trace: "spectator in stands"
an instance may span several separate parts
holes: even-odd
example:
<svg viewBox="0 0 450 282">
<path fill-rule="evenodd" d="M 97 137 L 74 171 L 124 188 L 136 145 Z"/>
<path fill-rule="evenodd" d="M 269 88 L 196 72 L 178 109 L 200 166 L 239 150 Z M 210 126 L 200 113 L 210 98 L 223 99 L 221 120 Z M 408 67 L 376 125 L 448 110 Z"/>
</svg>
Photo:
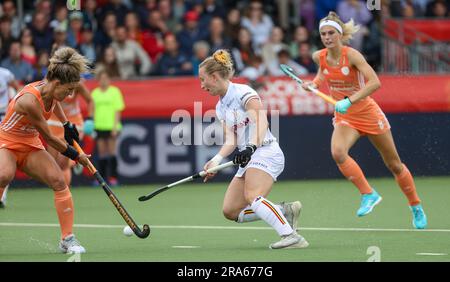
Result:
<svg viewBox="0 0 450 282">
<path fill-rule="evenodd" d="M 21 52 L 21 45 L 20 41 L 14 41 L 10 43 L 9 52 L 9 56 L 1 62 L 1 67 L 5 68 L 12 72 L 17 80 L 22 82 L 24 84 L 31 82 L 33 77 L 33 69 L 31 65 L 27 62 L 22 59 Z"/>
<path fill-rule="evenodd" d="M 230 38 L 231 41 L 234 46 L 237 43 L 239 30 L 241 27 L 241 23 L 240 25 L 241 19 L 241 15 L 240 10 L 236 8 L 233 8 L 228 11 L 226 21 L 225 33 L 227 38 Z"/>
<path fill-rule="evenodd" d="M 82 13 L 78 11 L 73 11 L 69 16 L 69 27 L 67 31 L 67 43 L 69 47 L 76 48 L 81 42 L 81 31 L 83 27 L 83 15 Z"/>
<path fill-rule="evenodd" d="M 11 20 L 5 15 L 4 15 L 0 17 L 0 44 L 1 42 L 0 55 L 1 53 L 0 59 L 5 59 L 8 55 L 8 51 L 11 43 L 17 39 L 12 36 L 11 27 Z"/>
<path fill-rule="evenodd" d="M 244 77 L 254 83 L 257 79 L 266 74 L 266 68 L 262 57 L 258 55 L 253 55 L 249 60 L 249 65 L 244 68 L 238 75 Z"/>
<path fill-rule="evenodd" d="M 119 25 L 124 25 L 125 17 L 129 10 L 122 2 L 122 0 L 109 0 L 108 3 L 101 7 L 99 10 L 100 17 L 103 18 L 109 13 L 113 13 L 116 17 L 118 26 Z"/>
<path fill-rule="evenodd" d="M 175 35 L 168 33 L 164 39 L 165 51 L 159 59 L 155 68 L 154 75 L 167 76 L 192 75 L 192 64 L 189 56 L 187 56 L 180 51 L 178 42 Z"/>
<path fill-rule="evenodd" d="M 138 76 L 143 76 L 147 75 L 150 71 L 152 66 L 150 58 L 140 45 L 134 40 L 127 39 L 127 31 L 124 26 L 120 26 L 116 28 L 116 38 L 111 45 L 115 51 L 118 63 L 120 76 L 122 79 L 126 79 Z M 135 68 L 137 61 L 139 65 L 139 69 L 137 73 Z"/>
<path fill-rule="evenodd" d="M 33 67 L 34 70 L 33 75 L 33 81 L 38 81 L 44 79 L 47 73 L 47 67 L 49 64 L 49 55 L 47 51 L 46 50 L 42 50 L 38 52 L 36 64 Z"/>
<path fill-rule="evenodd" d="M 342 20 L 342 21 L 347 22 L 352 19 L 353 19 L 356 24 L 360 25 L 360 31 L 354 34 L 350 46 L 357 50 L 362 51 L 362 47 L 364 35 L 368 33 L 367 25 L 372 19 L 372 15 L 366 6 L 366 2 L 358 0 L 342 0 L 338 5 L 337 9 L 337 13 Z"/>
<path fill-rule="evenodd" d="M 411 19 L 415 17 L 415 10 L 412 4 L 405 2 L 402 8 L 401 14 L 403 18 L 407 18 Z"/>
<path fill-rule="evenodd" d="M 181 18 L 178 18 L 174 16 L 174 12 L 172 10 L 172 5 L 170 0 L 160 0 L 157 5 L 158 6 L 158 10 L 161 14 L 162 21 L 164 22 L 167 27 L 167 31 L 165 32 L 170 32 L 176 34 L 182 27 L 181 23 Z"/>
<path fill-rule="evenodd" d="M 217 16 L 213 16 L 215 17 L 212 17 L 209 25 L 209 35 L 208 42 L 211 48 L 211 53 L 215 52 L 216 50 L 223 49 L 229 49 L 231 46 L 231 41 L 225 35 L 225 33 L 224 22 L 222 18 Z"/>
<path fill-rule="evenodd" d="M 164 34 L 168 32 L 168 29 L 161 17 L 161 13 L 157 10 L 154 10 L 149 13 L 148 20 L 148 26 L 150 27 L 143 31 L 143 48 L 147 53 L 151 59 L 153 63 L 157 63 L 156 62 L 158 58 L 164 51 Z"/>
<path fill-rule="evenodd" d="M 428 17 L 441 18 L 447 17 L 450 16 L 450 14 L 448 12 L 450 4 L 449 1 L 441 0 L 435 0 L 430 3 L 429 2 L 428 10 L 428 14 L 427 12 Z"/>
<path fill-rule="evenodd" d="M 2 7 L 4 15 L 6 15 L 11 21 L 11 33 L 14 38 L 18 38 L 20 35 L 22 27 L 21 21 L 17 14 L 17 10 L 15 5 L 15 1 L 9 0 L 5 0 Z"/>
<path fill-rule="evenodd" d="M 21 35 L 20 36 L 21 47 L 22 59 L 27 62 L 31 65 L 34 65 L 37 61 L 37 56 L 36 51 L 33 45 L 33 40 L 31 30 L 27 28 L 24 28 Z"/>
<path fill-rule="evenodd" d="M 92 97 L 94 104 L 94 127 L 97 134 L 96 137 L 96 143 L 99 163 L 98 168 L 100 173 L 112 187 L 119 185 L 118 179 L 117 162 L 117 139 L 122 128 L 121 119 L 121 113 L 125 107 L 123 96 L 119 88 L 111 85 L 111 80 L 107 73 L 103 68 L 97 72 L 96 76 L 99 81 L 99 86 L 92 91 Z"/>
<path fill-rule="evenodd" d="M 52 20 L 51 20 L 49 25 L 51 29 L 54 29 L 58 27 L 61 27 L 67 30 L 69 26 L 68 13 L 67 7 L 65 5 L 57 8 L 56 7 L 55 18 Z"/>
<path fill-rule="evenodd" d="M 103 52 L 101 58 L 96 64 L 95 70 L 98 71 L 102 70 L 106 71 L 110 79 L 117 80 L 115 79 L 120 79 L 119 67 L 117 59 L 115 53 L 114 49 L 110 46 L 108 46 Z"/>
<path fill-rule="evenodd" d="M 207 41 L 199 41 L 194 44 L 193 48 L 194 52 L 194 55 L 192 59 L 192 63 L 193 73 L 194 76 L 198 76 L 198 69 L 201 62 L 209 56 L 210 52 L 210 47 Z"/>
<path fill-rule="evenodd" d="M 315 13 L 315 0 L 304 0 L 300 1 L 300 9 L 299 14 L 301 18 L 301 21 L 308 31 L 309 30 L 314 30 L 315 28 L 315 20 L 316 22 Z"/>
<path fill-rule="evenodd" d="M 180 50 L 182 53 L 189 57 L 192 56 L 192 50 L 193 44 L 197 41 L 203 40 L 207 40 L 208 34 L 208 30 L 200 29 L 198 24 L 199 16 L 196 11 L 188 11 L 184 17 L 184 24 L 183 28 L 177 35 L 177 41 L 179 42 Z"/>
<path fill-rule="evenodd" d="M 83 26 L 89 25 L 94 33 L 94 35 L 98 28 L 98 26 L 99 18 L 97 6 L 97 1 L 95 0 L 87 0 L 83 1 L 83 7 L 82 11 L 83 15 Z"/>
<path fill-rule="evenodd" d="M 256 54 L 253 49 L 252 38 L 250 33 L 248 29 L 242 26 L 239 32 L 238 37 L 238 41 L 236 45 L 232 50 L 232 56 L 235 63 L 235 68 L 238 73 L 242 71 L 245 67 L 249 65 L 249 59 Z"/>
<path fill-rule="evenodd" d="M 221 19 L 225 19 L 225 11 L 223 7 L 219 2 L 221 1 L 211 0 L 201 0 L 203 1 L 198 1 L 196 7 L 200 7 L 197 11 L 200 16 L 199 23 L 199 27 L 202 29 L 208 29 L 209 25 L 209 24 L 214 17 L 220 17 Z"/>
<path fill-rule="evenodd" d="M 346 0 L 315 0 L 315 18 L 317 19 L 321 19 L 326 16 L 327 16 L 330 11 L 336 11 L 337 5 L 340 2 Z"/>
<path fill-rule="evenodd" d="M 115 33 L 117 25 L 117 20 L 115 14 L 112 12 L 110 12 L 105 15 L 101 28 L 98 29 L 94 37 L 94 42 L 96 46 L 97 50 L 97 53 L 103 53 L 104 49 L 111 44 L 114 37 L 115 37 Z"/>
<path fill-rule="evenodd" d="M 39 0 L 35 2 L 36 4 L 36 8 L 35 10 L 40 12 L 43 13 L 48 22 L 49 22 L 52 17 L 52 9 L 53 5 L 51 0 Z"/>
<path fill-rule="evenodd" d="M 317 66 L 312 59 L 312 55 L 313 51 L 311 48 L 311 44 L 308 42 L 301 42 L 298 48 L 298 57 L 295 58 L 295 61 L 308 70 L 308 73 L 313 73 L 317 72 Z"/>
<path fill-rule="evenodd" d="M 40 50 L 43 49 L 49 51 L 50 53 L 53 41 L 53 31 L 49 25 L 49 20 L 44 12 L 38 11 L 33 15 L 33 19 L 29 27 L 32 32 L 34 44 L 36 50 Z"/>
<path fill-rule="evenodd" d="M 249 5 L 246 15 L 242 18 L 241 25 L 249 30 L 252 37 L 253 47 L 256 53 L 260 52 L 263 45 L 269 40 L 273 25 L 272 19 L 268 15 L 263 12 L 263 6 L 261 2 L 257 0 L 252 0 Z"/>
<path fill-rule="evenodd" d="M 289 48 L 292 58 L 297 58 L 299 55 L 299 47 L 301 43 L 310 42 L 310 38 L 308 29 L 304 26 L 299 26 L 295 28 L 293 40 L 290 42 Z"/>
<path fill-rule="evenodd" d="M 279 66 L 278 61 L 278 52 L 283 49 L 288 49 L 288 47 L 283 41 L 284 37 L 284 33 L 281 27 L 275 26 L 272 30 L 270 38 L 268 42 L 263 45 L 261 54 L 263 59 L 264 64 L 267 69 L 269 74 L 278 73 Z"/>
<path fill-rule="evenodd" d="M 175 0 L 172 6 L 173 16 L 178 23 L 181 23 L 185 14 L 188 10 L 186 6 L 186 4 L 184 0 Z"/>
<path fill-rule="evenodd" d="M 94 41 L 94 35 L 92 29 L 90 25 L 86 24 L 82 29 L 81 38 L 81 42 L 77 47 L 80 53 L 81 54 L 89 60 L 89 66 L 92 67 L 95 65 L 96 60 L 97 56 L 96 51 L 96 47 Z"/>
<path fill-rule="evenodd" d="M 135 12 L 130 11 L 126 14 L 125 19 L 125 25 L 127 32 L 127 38 L 136 41 L 142 48 L 143 46 L 143 32 L 141 28 L 138 16 Z"/>
<path fill-rule="evenodd" d="M 57 27 L 54 30 L 53 36 L 54 40 L 52 47 L 52 51 L 64 46 L 67 46 L 67 33 L 65 29 L 61 26 Z"/>
<path fill-rule="evenodd" d="M 283 49 L 278 52 L 278 63 L 287 65 L 291 67 L 297 75 L 306 75 L 308 74 L 308 70 L 304 67 L 299 64 L 292 59 L 291 59 L 289 50 L 285 49 Z M 273 68 L 269 74 L 275 76 L 283 76 L 285 75 L 283 71 L 278 67 L 279 68 L 274 69 Z"/>
</svg>

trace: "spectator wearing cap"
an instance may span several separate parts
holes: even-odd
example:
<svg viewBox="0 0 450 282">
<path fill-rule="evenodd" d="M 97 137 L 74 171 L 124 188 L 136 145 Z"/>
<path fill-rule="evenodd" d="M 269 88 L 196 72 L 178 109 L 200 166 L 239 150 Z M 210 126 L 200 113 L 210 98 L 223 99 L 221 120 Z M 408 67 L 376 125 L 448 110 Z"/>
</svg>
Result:
<svg viewBox="0 0 450 282">
<path fill-rule="evenodd" d="M 1 63 L 1 67 L 6 68 L 12 72 L 17 80 L 22 82 L 24 84 L 31 82 L 33 77 L 33 69 L 31 65 L 27 62 L 22 59 L 21 54 L 21 45 L 20 41 L 14 41 L 10 43 L 9 52 L 9 57 L 5 58 Z"/>
<path fill-rule="evenodd" d="M 0 52 L 0 59 L 3 59 L 8 56 L 8 52 L 10 44 L 11 44 L 15 39 L 12 34 L 11 29 L 11 21 L 9 17 L 5 15 L 4 15 L 0 17 L 0 41 L 1 45 Z"/>
<path fill-rule="evenodd" d="M 152 66 L 150 58 L 140 45 L 135 41 L 127 38 L 127 31 L 124 26 L 120 26 L 116 28 L 116 37 L 111 45 L 115 52 L 118 62 L 120 75 L 122 79 L 126 79 L 134 77 L 147 75 L 150 71 Z M 139 66 L 138 73 L 136 70 L 136 64 L 138 62 Z"/>
<path fill-rule="evenodd" d="M 283 64 L 287 65 L 293 69 L 295 74 L 302 75 L 306 75 L 308 74 L 308 70 L 304 67 L 299 64 L 292 59 L 291 59 L 289 50 L 285 49 L 283 49 L 278 52 L 277 56 L 277 60 L 275 63 L 278 64 L 276 65 Z M 273 68 L 269 69 L 269 75 L 276 76 L 283 76 L 285 75 L 283 71 L 278 67 L 277 68 Z"/>
<path fill-rule="evenodd" d="M 67 31 L 67 42 L 69 47 L 76 48 L 81 42 L 81 32 L 83 25 L 83 15 L 82 13 L 78 11 L 73 11 L 69 16 L 69 27 Z"/>
<path fill-rule="evenodd" d="M 155 68 L 153 74 L 160 76 L 173 76 L 188 75 L 192 75 L 193 69 L 192 64 L 190 58 L 181 52 L 175 35 L 169 33 L 165 36 L 164 41 L 165 50 L 161 57 L 158 60 Z"/>
<path fill-rule="evenodd" d="M 198 24 L 199 16 L 197 12 L 193 11 L 188 11 L 184 17 L 184 24 L 183 28 L 177 35 L 177 40 L 179 43 L 180 51 L 189 57 L 193 55 L 193 45 L 196 41 L 207 40 L 208 34 L 208 30 L 200 29 Z"/>
<path fill-rule="evenodd" d="M 32 31 L 35 49 L 38 50 L 44 49 L 50 52 L 52 47 L 53 39 L 53 29 L 49 26 L 49 22 L 47 17 L 45 13 L 38 11 L 33 16 L 32 22 L 29 26 L 30 30 Z"/>
</svg>

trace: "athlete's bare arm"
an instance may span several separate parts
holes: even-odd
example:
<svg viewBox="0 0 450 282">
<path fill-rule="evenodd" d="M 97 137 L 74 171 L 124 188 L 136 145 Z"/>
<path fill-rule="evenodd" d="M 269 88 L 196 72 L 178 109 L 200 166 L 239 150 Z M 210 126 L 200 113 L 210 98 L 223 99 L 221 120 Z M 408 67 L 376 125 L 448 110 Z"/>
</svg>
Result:
<svg viewBox="0 0 450 282">
<path fill-rule="evenodd" d="M 367 62 L 360 52 L 352 48 L 349 48 L 347 55 L 350 64 L 354 66 L 362 73 L 364 77 L 367 81 L 364 87 L 350 97 L 349 98 L 352 103 L 354 103 L 374 93 L 377 89 L 381 87 L 381 83 L 376 73 L 373 69 Z"/>
<path fill-rule="evenodd" d="M 250 98 L 246 105 L 246 110 L 251 121 L 251 129 L 254 124 L 256 130 L 255 132 L 251 132 L 252 134 L 250 137 L 249 143 L 253 144 L 260 148 L 267 132 L 268 127 L 267 114 L 262 105 L 260 100 L 255 98 Z"/>
<path fill-rule="evenodd" d="M 60 102 L 56 102 L 55 108 L 54 108 L 53 112 L 56 116 L 63 124 L 68 121 L 67 117 L 66 117 L 61 105 L 60 106 Z"/>
<path fill-rule="evenodd" d="M 223 157 L 225 158 L 228 156 L 235 150 L 236 146 L 236 135 L 231 129 L 226 126 L 225 122 L 222 122 L 223 131 L 224 137 L 224 143 L 218 153 L 219 154 Z"/>
<path fill-rule="evenodd" d="M 64 152 L 67 148 L 67 144 L 51 134 L 50 130 L 46 121 L 43 115 L 43 112 L 39 102 L 34 95 L 29 93 L 25 93 L 24 95 L 17 100 L 15 107 L 16 112 L 27 116 L 27 118 L 32 125 L 36 128 L 41 135 L 44 140 L 51 146 L 60 152 Z"/>
<path fill-rule="evenodd" d="M 315 51 L 312 56 L 313 60 L 316 64 L 318 66 L 318 70 L 316 75 L 313 81 L 306 81 L 302 84 L 302 88 L 307 91 L 311 91 L 308 89 L 310 85 L 311 86 L 314 88 L 318 88 L 320 85 L 325 79 L 322 73 L 320 66 L 320 61 L 319 57 L 320 51 Z"/>
</svg>

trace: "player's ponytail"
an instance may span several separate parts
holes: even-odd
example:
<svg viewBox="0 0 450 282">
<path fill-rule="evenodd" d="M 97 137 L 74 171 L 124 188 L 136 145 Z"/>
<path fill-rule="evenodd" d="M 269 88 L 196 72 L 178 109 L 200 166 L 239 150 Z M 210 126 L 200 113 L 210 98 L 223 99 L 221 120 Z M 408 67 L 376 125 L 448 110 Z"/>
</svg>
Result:
<svg viewBox="0 0 450 282">
<path fill-rule="evenodd" d="M 86 58 L 78 53 L 75 49 L 68 47 L 62 47 L 55 51 L 50 59 L 50 63 L 48 67 L 48 71 L 46 77 L 50 81 L 55 80 L 59 80 L 63 84 L 69 83 L 76 82 L 80 81 L 81 74 L 89 70 L 88 66 L 89 62 Z"/>
<path fill-rule="evenodd" d="M 330 21 L 335 22 L 341 27 L 343 36 L 342 41 L 345 45 L 346 44 L 352 39 L 353 35 L 354 34 L 359 31 L 360 27 L 360 26 L 355 24 L 352 18 L 348 22 L 344 23 L 342 21 L 339 17 L 335 12 L 331 11 L 328 15 L 319 22 L 322 23 L 326 21 Z"/>
<path fill-rule="evenodd" d="M 199 67 L 204 67 L 207 74 L 211 74 L 215 72 L 219 73 L 220 76 L 225 79 L 231 79 L 234 74 L 234 69 L 233 64 L 230 53 L 223 49 L 219 49 L 211 56 L 207 58 L 201 63 Z"/>
</svg>

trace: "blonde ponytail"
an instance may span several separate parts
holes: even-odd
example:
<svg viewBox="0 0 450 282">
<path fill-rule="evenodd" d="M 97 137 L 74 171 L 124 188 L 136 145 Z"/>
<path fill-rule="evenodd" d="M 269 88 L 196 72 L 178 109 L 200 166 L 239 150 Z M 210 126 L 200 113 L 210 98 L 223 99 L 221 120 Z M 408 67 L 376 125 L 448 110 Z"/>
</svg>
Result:
<svg viewBox="0 0 450 282">
<path fill-rule="evenodd" d="M 200 64 L 199 68 L 205 67 L 205 72 L 210 75 L 215 72 L 218 72 L 221 77 L 225 79 L 231 79 L 234 74 L 234 69 L 233 64 L 230 53 L 226 50 L 222 49 L 219 49 L 211 56 L 207 58 Z"/>
</svg>

